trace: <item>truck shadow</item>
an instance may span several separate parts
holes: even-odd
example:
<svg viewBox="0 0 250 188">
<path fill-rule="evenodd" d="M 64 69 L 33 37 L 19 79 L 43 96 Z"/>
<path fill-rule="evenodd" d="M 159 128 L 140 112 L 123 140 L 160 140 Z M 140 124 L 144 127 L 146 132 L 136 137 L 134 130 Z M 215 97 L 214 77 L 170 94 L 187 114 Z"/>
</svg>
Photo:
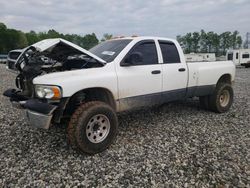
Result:
<svg viewBox="0 0 250 188">
<path fill-rule="evenodd" d="M 195 112 L 199 112 L 200 111 L 205 112 L 206 110 L 200 107 L 199 100 L 197 99 L 187 99 L 189 100 L 181 101 L 177 101 L 166 103 L 161 105 L 144 108 L 142 108 L 131 111 L 119 113 L 118 115 L 120 122 L 120 123 L 128 121 L 130 119 L 136 120 L 137 118 L 140 119 L 142 119 L 140 117 L 154 116 L 160 116 L 167 113 L 183 113 L 187 112 L 187 113 L 191 111 Z"/>
</svg>

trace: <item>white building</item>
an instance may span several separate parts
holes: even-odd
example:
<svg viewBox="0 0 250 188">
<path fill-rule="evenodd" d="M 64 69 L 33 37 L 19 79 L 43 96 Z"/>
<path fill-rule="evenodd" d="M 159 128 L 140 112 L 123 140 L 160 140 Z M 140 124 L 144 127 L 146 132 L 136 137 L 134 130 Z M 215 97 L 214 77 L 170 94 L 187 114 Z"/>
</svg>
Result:
<svg viewBox="0 0 250 188">
<path fill-rule="evenodd" d="M 216 61 L 215 53 L 191 53 L 189 54 L 185 54 L 185 58 L 187 62 L 205 62 Z"/>
<path fill-rule="evenodd" d="M 235 65 L 241 65 L 246 67 L 250 67 L 250 49 L 239 49 L 235 50 L 231 50 L 227 51 L 227 56 L 226 54 L 227 60 L 229 60 L 233 61 Z"/>
</svg>

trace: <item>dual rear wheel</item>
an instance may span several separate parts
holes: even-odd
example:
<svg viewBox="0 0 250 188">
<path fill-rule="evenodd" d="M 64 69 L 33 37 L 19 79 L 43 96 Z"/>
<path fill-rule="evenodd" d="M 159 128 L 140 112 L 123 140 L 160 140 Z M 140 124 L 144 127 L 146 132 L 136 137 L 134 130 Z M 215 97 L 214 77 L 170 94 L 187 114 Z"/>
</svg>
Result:
<svg viewBox="0 0 250 188">
<path fill-rule="evenodd" d="M 203 96 L 198 99 L 200 99 L 200 103 L 202 107 L 208 110 L 211 110 L 218 113 L 222 113 L 228 111 L 230 108 L 233 102 L 233 97 L 234 95 L 233 90 L 231 84 L 225 83 L 218 83 L 213 94 L 208 96 Z"/>
</svg>

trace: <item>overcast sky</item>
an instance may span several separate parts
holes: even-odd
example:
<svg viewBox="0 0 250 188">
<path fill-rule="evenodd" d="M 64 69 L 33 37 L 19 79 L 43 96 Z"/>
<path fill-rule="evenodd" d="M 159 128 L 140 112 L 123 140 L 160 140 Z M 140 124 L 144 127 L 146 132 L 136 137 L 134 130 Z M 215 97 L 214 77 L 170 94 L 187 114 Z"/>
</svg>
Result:
<svg viewBox="0 0 250 188">
<path fill-rule="evenodd" d="M 8 27 L 28 31 L 32 30 L 39 31 L 46 31 L 52 28 L 63 33 L 68 33 L 85 34 L 95 32 L 99 38 L 105 33 L 110 33 L 116 35 L 123 35 L 128 36 L 136 34 L 141 35 L 159 36 L 168 37 L 175 37 L 179 34 L 184 34 L 188 32 L 197 31 L 201 30 L 221 32 L 238 30 L 244 36 L 247 31 L 250 31 L 250 0 L 91 0 L 93 1 L 80 0 L 0 0 L 0 22 L 4 22 Z"/>
</svg>

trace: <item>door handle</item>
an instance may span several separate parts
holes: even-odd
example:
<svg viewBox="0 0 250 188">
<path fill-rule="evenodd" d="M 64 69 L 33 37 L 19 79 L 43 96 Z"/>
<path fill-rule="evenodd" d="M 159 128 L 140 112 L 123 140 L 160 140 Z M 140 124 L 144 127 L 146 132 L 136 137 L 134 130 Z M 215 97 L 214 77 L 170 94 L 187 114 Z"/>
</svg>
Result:
<svg viewBox="0 0 250 188">
<path fill-rule="evenodd" d="M 154 74 L 160 74 L 162 72 L 159 70 L 155 70 L 150 73 Z"/>
<path fill-rule="evenodd" d="M 183 72 L 187 69 L 183 68 L 179 68 L 178 70 L 179 72 Z"/>
</svg>

